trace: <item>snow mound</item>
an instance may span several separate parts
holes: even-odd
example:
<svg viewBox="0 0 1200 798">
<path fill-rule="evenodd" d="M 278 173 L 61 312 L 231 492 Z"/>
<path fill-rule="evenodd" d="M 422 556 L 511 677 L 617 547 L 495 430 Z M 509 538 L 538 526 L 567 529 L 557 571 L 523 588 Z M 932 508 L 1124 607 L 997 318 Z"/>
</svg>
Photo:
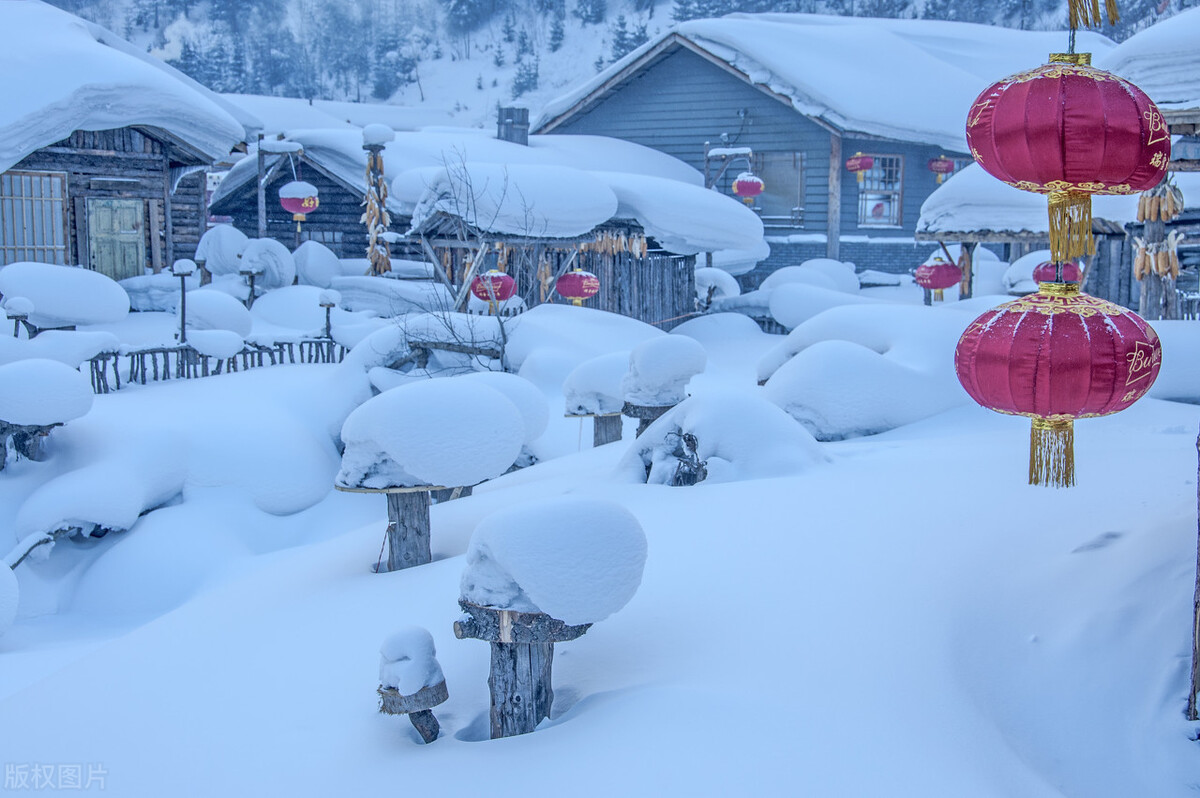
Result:
<svg viewBox="0 0 1200 798">
<path fill-rule="evenodd" d="M 759 286 L 760 290 L 770 290 L 783 285 L 796 282 L 806 283 L 848 293 L 857 293 L 861 287 L 852 265 L 828 258 L 816 258 L 804 262 L 798 266 L 786 266 L 776 270 L 767 276 Z"/>
<path fill-rule="evenodd" d="M 27 317 L 34 312 L 34 303 L 26 297 L 17 296 L 10 297 L 2 304 L 7 318 L 12 319 L 19 316 L 23 316 Z"/>
<path fill-rule="evenodd" d="M 319 242 L 309 240 L 302 243 L 293 254 L 296 272 L 300 284 L 328 288 L 332 285 L 333 279 L 342 275 L 340 262 L 334 252 Z"/>
<path fill-rule="evenodd" d="M 341 436 L 345 449 L 336 482 L 343 487 L 379 488 L 430 485 L 453 487 L 473 485 L 503 473 L 519 457 L 524 436 L 524 424 L 519 410 L 504 394 L 486 385 L 459 380 L 443 379 L 412 383 L 382 393 L 356 408 L 343 423 Z"/>
<path fill-rule="evenodd" d="M 249 335 L 253 325 L 253 317 L 241 302 L 222 291 L 208 288 L 188 292 L 186 307 L 186 325 L 189 330 L 225 330 L 235 333 L 244 339 Z"/>
<path fill-rule="evenodd" d="M 475 529 L 466 556 L 466 564 L 461 583 L 462 598 L 478 605 L 528 612 L 543 612 L 570 625 L 597 623 L 624 607 L 633 597 L 641 583 L 647 552 L 646 537 L 637 519 L 625 508 L 610 501 L 577 497 L 564 497 L 502 510 L 484 518 Z"/>
<path fill-rule="evenodd" d="M 653 407 L 672 406 L 686 398 L 686 387 L 691 378 L 704 370 L 707 360 L 707 354 L 703 346 L 693 339 L 682 336 L 669 335 L 644 342 L 631 351 L 629 359 L 629 369 L 622 383 L 623 399 L 632 404 Z"/>
<path fill-rule="evenodd" d="M 27 320 L 34 326 L 46 328 L 116 322 L 125 318 L 130 308 L 129 296 L 117 282 L 100 273 L 83 268 L 34 262 L 16 262 L 0 268 L 0 295 L 24 297 L 33 303 L 34 311 Z"/>
<path fill-rule="evenodd" d="M 880 300 L 818 286 L 799 281 L 782 284 L 770 292 L 769 307 L 771 315 L 778 323 L 789 329 L 793 329 L 813 317 L 832 307 L 846 305 L 879 304 Z"/>
<path fill-rule="evenodd" d="M 327 299 L 334 299 L 333 305 L 337 305 L 336 296 L 337 292 L 308 285 L 292 285 L 270 291 L 256 300 L 250 312 L 254 319 L 283 329 L 308 335 L 323 335 L 327 310 L 320 304 Z M 368 319 L 367 314 L 347 312 L 335 306 L 331 308 L 330 319 L 331 326 L 357 323 Z"/>
<path fill-rule="evenodd" d="M 93 403 L 94 395 L 88 378 L 78 371 L 58 361 L 43 359 L 27 359 L 0 366 L 0 420 L 17 425 L 47 425 L 67 422 L 87 414 Z"/>
<path fill-rule="evenodd" d="M 549 421 L 549 406 L 545 396 L 533 383 L 524 377 L 503 372 L 481 371 L 455 378 L 488 386 L 506 396 L 520 411 L 524 423 L 525 433 L 523 442 L 527 444 L 538 438 L 545 430 Z"/>
<path fill-rule="evenodd" d="M 453 298 L 445 286 L 439 283 L 392 279 L 373 276 L 341 276 L 333 278 L 330 286 L 342 295 L 342 307 L 349 311 L 371 311 L 381 317 L 390 318 L 412 312 L 435 311 L 451 308 L 453 304 Z"/>
<path fill-rule="evenodd" d="M 246 235 L 231 225 L 222 224 L 209 229 L 201 237 L 196 250 L 194 259 L 199 262 L 212 276 L 237 274 L 241 267 L 241 256 L 250 240 Z"/>
<path fill-rule="evenodd" d="M 394 689 L 402 695 L 411 696 L 426 687 L 436 686 L 446 680 L 437 659 L 433 638 L 424 627 L 405 627 L 386 638 L 380 648 L 380 671 L 379 678 L 381 686 Z"/>
<path fill-rule="evenodd" d="M 622 384 L 629 367 L 629 352 L 612 352 L 583 362 L 573 369 L 567 376 L 562 385 L 566 415 L 603 415 L 619 413 L 624 405 Z"/>
<path fill-rule="evenodd" d="M 363 146 L 385 145 L 395 140 L 396 135 L 394 129 L 388 125 L 380 123 L 370 123 L 362 128 Z"/>
<path fill-rule="evenodd" d="M 1023 295 L 1038 291 L 1038 284 L 1033 278 L 1033 273 L 1038 265 L 1051 260 L 1051 250 L 1037 250 L 1017 259 L 1005 270 L 1001 279 L 1004 292 L 1015 295 Z"/>
<path fill-rule="evenodd" d="M 12 626 L 15 620 L 19 601 L 19 586 L 16 576 L 8 565 L 0 563 L 0 637 Z"/>
<path fill-rule="evenodd" d="M 671 483 L 679 460 L 674 455 L 683 434 L 690 433 L 697 437 L 697 454 L 701 460 L 707 460 L 708 482 L 727 482 L 774 477 L 800 472 L 827 459 L 814 438 L 783 411 L 753 392 L 721 389 L 690 397 L 652 423 L 631 446 L 618 465 L 618 472 L 631 481 L 665 485 Z"/>
<path fill-rule="evenodd" d="M 242 253 L 240 264 L 240 271 L 249 271 L 256 275 L 255 290 L 261 293 L 273 289 L 292 285 L 296 275 L 296 268 L 291 252 L 281 242 L 268 238 L 249 240 Z"/>
<path fill-rule="evenodd" d="M 716 251 L 712 255 L 712 267 L 721 269 L 733 276 L 741 275 L 753 270 L 756 265 L 769 257 L 771 252 L 769 244 L 761 238 L 754 246 L 748 249 L 725 249 Z"/>
<path fill-rule="evenodd" d="M 122 280 L 118 282 L 128 295 L 132 310 L 142 312 L 160 311 L 174 312 L 179 301 L 180 293 L 180 277 L 164 272 L 159 274 L 141 275 Z M 201 287 L 200 275 L 192 275 L 185 280 L 186 288 L 190 291 Z"/>
<path fill-rule="evenodd" d="M 645 340 L 667 336 L 665 332 L 646 323 L 626 316 L 596 309 L 562 304 L 541 304 L 506 323 L 508 334 L 507 357 L 512 368 L 522 373 L 527 358 L 537 350 L 544 356 L 548 350 L 555 350 L 569 366 L 559 375 L 555 388 L 560 385 L 567 372 L 583 361 L 599 355 L 618 350 L 629 351 Z"/>
<path fill-rule="evenodd" d="M 240 335 L 233 331 L 217 329 L 213 330 L 190 330 L 186 342 L 201 355 L 222 359 L 230 358 L 245 349 L 245 341 Z"/>
<path fill-rule="evenodd" d="M 802 269 L 796 266 L 784 266 L 766 277 L 758 290 L 765 292 L 770 292 L 785 285 L 800 284 L 809 285 L 832 291 L 837 291 L 837 285 L 832 278 L 815 269 Z"/>
<path fill-rule="evenodd" d="M 695 269 L 695 286 L 697 303 L 701 306 L 707 306 L 710 302 L 724 297 L 737 296 L 741 293 L 737 280 L 727 271 L 716 267 L 704 267 Z"/>
<path fill-rule="evenodd" d="M 38 334 L 34 339 L 17 339 L 0 335 L 0 364 L 33 358 L 52 360 L 65 364 L 73 369 L 102 353 L 114 353 L 120 351 L 121 343 L 113 333 L 94 331 L 82 331 L 49 330 Z"/>
</svg>

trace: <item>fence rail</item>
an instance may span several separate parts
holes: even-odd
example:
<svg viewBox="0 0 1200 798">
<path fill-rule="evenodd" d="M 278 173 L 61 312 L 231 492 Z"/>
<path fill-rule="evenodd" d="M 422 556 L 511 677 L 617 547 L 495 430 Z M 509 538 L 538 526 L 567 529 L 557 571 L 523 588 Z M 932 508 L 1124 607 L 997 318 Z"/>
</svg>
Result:
<svg viewBox="0 0 1200 798">
<path fill-rule="evenodd" d="M 156 347 L 119 353 L 103 353 L 90 360 L 90 375 L 93 391 L 99 394 L 105 394 L 129 384 L 139 384 L 176 379 L 193 379 L 271 365 L 329 363 L 341 362 L 347 352 L 346 348 L 326 337 L 274 343 L 270 345 L 248 344 L 239 352 L 227 358 L 202 354 L 187 344 L 165 347 Z"/>
</svg>

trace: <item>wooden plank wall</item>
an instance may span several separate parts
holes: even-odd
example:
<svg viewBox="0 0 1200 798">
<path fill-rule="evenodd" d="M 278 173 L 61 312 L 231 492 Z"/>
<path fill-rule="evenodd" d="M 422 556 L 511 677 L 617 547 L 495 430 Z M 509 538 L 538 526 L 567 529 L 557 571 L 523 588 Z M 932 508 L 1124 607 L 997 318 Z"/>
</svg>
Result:
<svg viewBox="0 0 1200 798">
<path fill-rule="evenodd" d="M 33 153 L 14 166 L 14 170 L 67 172 L 69 263 L 87 265 L 86 222 L 86 199 L 91 198 L 142 199 L 145 203 L 145 248 L 148 268 L 156 247 L 152 236 L 159 236 L 159 245 L 166 239 L 165 231 L 152 229 L 150 202 L 162 202 L 169 175 L 169 160 L 162 142 L 132 127 L 98 131 L 75 131 L 68 138 Z M 202 229 L 205 179 L 201 172 L 183 179 L 172 201 L 171 213 L 174 253 L 167 253 L 169 262 L 179 257 L 192 257 Z M 104 185 L 104 179 L 120 179 L 123 183 Z"/>
</svg>

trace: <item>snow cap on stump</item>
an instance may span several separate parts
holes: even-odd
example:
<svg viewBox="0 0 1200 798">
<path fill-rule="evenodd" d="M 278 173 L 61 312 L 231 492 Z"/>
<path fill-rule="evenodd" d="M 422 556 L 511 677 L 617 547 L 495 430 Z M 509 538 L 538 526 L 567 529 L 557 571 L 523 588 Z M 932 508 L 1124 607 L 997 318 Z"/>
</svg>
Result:
<svg viewBox="0 0 1200 798">
<path fill-rule="evenodd" d="M 441 667 L 437 660 L 434 642 L 429 632 L 424 627 L 414 626 L 401 629 L 385 639 L 380 649 L 380 683 L 383 687 L 394 689 L 402 695 L 413 696 L 423 688 L 435 686 L 445 681 Z"/>
<path fill-rule="evenodd" d="M 622 383 L 624 399 L 632 404 L 652 407 L 673 406 L 686 398 L 686 386 L 691 378 L 704 370 L 708 357 L 703 346 L 694 339 L 680 335 L 668 335 L 647 340 L 630 351 L 629 369 Z"/>
<path fill-rule="evenodd" d="M 91 409 L 94 397 L 89 379 L 80 372 L 60 362 L 44 359 L 26 359 L 0 366 L 0 420 L 17 425 L 43 426 L 64 423 L 84 415 Z"/>
<path fill-rule="evenodd" d="M 348 415 L 341 434 L 345 449 L 336 482 L 341 487 L 370 488 L 473 485 L 503 473 L 519 456 L 526 432 L 521 412 L 505 395 L 481 382 L 455 379 L 438 379 L 402 385 L 372 398 Z"/>
<path fill-rule="evenodd" d="M 501 510 L 481 520 L 472 537 L 461 584 L 462 598 L 472 604 L 521 612 L 543 612 L 572 626 L 601 621 L 627 604 L 640 586 L 647 553 L 646 539 L 638 520 L 627 510 L 611 501 L 579 497 L 563 497 Z"/>
</svg>

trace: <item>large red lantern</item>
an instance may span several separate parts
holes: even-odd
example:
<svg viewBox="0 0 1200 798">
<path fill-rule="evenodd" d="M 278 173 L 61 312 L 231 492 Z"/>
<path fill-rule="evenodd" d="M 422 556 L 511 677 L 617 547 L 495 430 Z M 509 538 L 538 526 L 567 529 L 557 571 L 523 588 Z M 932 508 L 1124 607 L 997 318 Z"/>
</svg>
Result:
<svg viewBox="0 0 1200 798">
<path fill-rule="evenodd" d="M 1156 379 L 1161 363 L 1161 346 L 1156 332 L 1136 314 L 1106 301 L 1080 293 L 1077 284 L 1042 282 L 1038 292 L 985 312 L 961 336 L 955 352 L 955 366 L 960 383 L 977 403 L 999 412 L 1032 418 L 1029 483 L 1065 487 L 1074 484 L 1073 419 L 1108 415 L 1127 408 L 1144 395 Z"/>
<path fill-rule="evenodd" d="M 556 283 L 556 290 L 559 294 L 568 299 L 576 306 L 581 306 L 585 300 L 595 295 L 600 289 L 600 284 L 597 276 L 580 268 L 560 276 Z"/>
<path fill-rule="evenodd" d="M 946 175 L 951 174 L 955 171 L 955 162 L 943 155 L 936 158 L 931 158 L 927 163 L 927 168 L 936 175 L 937 182 L 941 185 Z"/>
<path fill-rule="evenodd" d="M 515 294 L 516 286 L 514 278 L 506 273 L 498 270 L 492 269 L 476 277 L 472 282 L 470 290 L 474 296 L 489 303 L 490 312 L 494 315 L 496 311 L 498 303 L 509 299 Z"/>
<path fill-rule="evenodd" d="M 933 260 L 918 267 L 915 272 L 915 282 L 923 288 L 931 290 L 935 301 L 942 301 L 944 297 L 943 291 L 961 282 L 962 273 L 959 267 L 939 257 L 935 257 Z"/>
<path fill-rule="evenodd" d="M 751 204 L 754 197 L 761 195 L 764 189 L 764 183 L 761 178 L 749 172 L 743 172 L 736 177 L 733 183 L 733 193 L 740 198 L 747 204 Z"/>
<path fill-rule="evenodd" d="M 293 219 L 298 222 L 304 221 L 306 214 L 316 210 L 319 204 L 317 188 L 308 182 L 294 180 L 281 187 L 279 192 L 280 202 L 283 208 L 293 215 Z"/>
<path fill-rule="evenodd" d="M 1050 261 L 1045 261 L 1036 266 L 1033 272 L 1033 280 L 1039 283 L 1044 282 L 1058 282 L 1056 264 Z M 1078 263 L 1073 261 L 1068 261 L 1061 264 L 1062 270 L 1062 282 L 1080 283 L 1082 279 L 1082 271 Z"/>
<path fill-rule="evenodd" d="M 874 168 L 874 158 L 868 155 L 864 155 L 858 151 L 856 154 L 845 161 L 845 168 L 850 172 L 855 173 L 859 182 L 863 183 L 865 173 Z"/>
<path fill-rule="evenodd" d="M 970 110 L 965 131 L 972 155 L 984 170 L 1015 188 L 1049 195 L 1051 259 L 1058 262 L 1094 252 L 1091 212 L 1092 194 L 1136 194 L 1160 183 L 1170 156 L 1169 132 L 1157 107 L 1139 88 L 1118 76 L 1090 67 L 1090 54 L 1075 54 L 1052 54 L 1047 65 L 1005 78 L 982 92 Z"/>
</svg>

